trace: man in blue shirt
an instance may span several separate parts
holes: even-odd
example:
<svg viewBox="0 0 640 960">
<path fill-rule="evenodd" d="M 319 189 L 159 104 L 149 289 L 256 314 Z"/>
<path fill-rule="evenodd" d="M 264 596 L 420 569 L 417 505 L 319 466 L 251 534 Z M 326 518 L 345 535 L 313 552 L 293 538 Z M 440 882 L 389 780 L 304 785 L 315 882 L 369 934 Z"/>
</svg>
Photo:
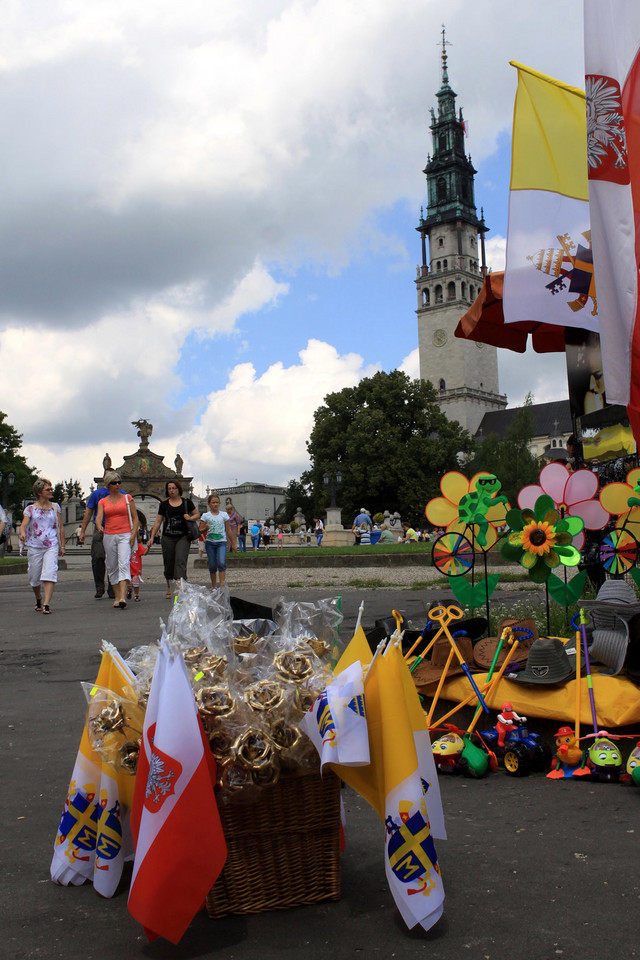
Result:
<svg viewBox="0 0 640 960">
<path fill-rule="evenodd" d="M 96 590 L 95 598 L 100 599 L 105 593 L 105 554 L 103 542 L 103 535 L 95 527 L 95 520 L 99 501 L 110 494 L 108 488 L 104 486 L 99 486 L 89 496 L 78 536 L 78 544 L 83 546 L 86 529 L 90 521 L 94 523 L 94 529 L 91 546 L 91 557 L 92 571 Z M 107 577 L 107 593 L 112 600 L 115 595 Z"/>
<path fill-rule="evenodd" d="M 365 508 L 361 508 L 360 512 L 354 520 L 352 527 L 352 532 L 355 538 L 355 545 L 360 545 L 361 539 L 361 527 L 366 530 L 370 529 L 372 525 L 371 517 Z"/>
</svg>

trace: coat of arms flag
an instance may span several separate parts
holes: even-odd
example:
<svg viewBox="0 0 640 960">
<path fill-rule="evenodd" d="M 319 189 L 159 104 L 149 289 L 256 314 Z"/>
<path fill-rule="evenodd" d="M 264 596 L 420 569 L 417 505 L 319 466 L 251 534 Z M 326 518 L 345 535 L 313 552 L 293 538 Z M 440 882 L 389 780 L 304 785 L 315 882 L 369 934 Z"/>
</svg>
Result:
<svg viewBox="0 0 640 960">
<path fill-rule="evenodd" d="M 513 119 L 512 155 L 504 294 L 504 322 L 533 321 L 598 331 L 598 312 L 591 247 L 587 174 L 585 96 L 583 92 L 529 68 L 512 62 L 519 72 Z"/>
<path fill-rule="evenodd" d="M 584 6 L 588 176 L 594 264 L 598 293 L 601 350 L 608 402 L 626 404 L 636 443 L 640 443 L 640 326 L 638 322 L 640 239 L 640 5 L 622 0 L 585 0 Z"/>
<path fill-rule="evenodd" d="M 105 897 L 113 896 L 121 877 L 124 861 L 134 856 L 129 825 L 129 814 L 132 803 L 135 778 L 123 771 L 118 772 L 98 754 L 92 745 L 86 725 L 82 736 L 54 846 L 54 852 L 50 870 L 52 881 L 64 885 L 79 885 L 91 879 L 96 890 Z M 95 686 L 110 691 L 117 697 L 130 696 L 130 686 L 136 679 L 114 646 L 103 642 L 103 654 Z"/>
</svg>

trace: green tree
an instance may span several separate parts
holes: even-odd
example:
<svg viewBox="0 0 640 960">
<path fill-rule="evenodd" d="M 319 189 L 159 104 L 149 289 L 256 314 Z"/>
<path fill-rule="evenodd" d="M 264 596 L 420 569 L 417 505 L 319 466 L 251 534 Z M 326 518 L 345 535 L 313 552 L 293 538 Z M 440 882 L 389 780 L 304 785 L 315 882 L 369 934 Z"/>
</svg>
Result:
<svg viewBox="0 0 640 960">
<path fill-rule="evenodd" d="M 437 403 L 435 390 L 430 382 L 412 379 L 396 369 L 390 373 L 381 372 L 363 380 L 356 386 L 328 395 L 314 414 L 314 426 L 307 446 L 313 467 L 306 475 L 312 488 L 315 511 L 326 508 L 330 495 L 323 481 L 324 472 L 334 477 L 338 468 L 342 474 L 342 485 L 337 491 L 337 500 L 342 508 L 342 523 L 350 524 L 362 505 L 372 513 L 387 509 L 398 512 L 413 523 L 423 523 L 425 503 L 439 492 L 439 479 L 445 471 L 458 468 L 458 454 L 468 454 L 473 449 L 473 441 L 457 422 L 448 420 Z"/>
<path fill-rule="evenodd" d="M 65 486 L 63 482 L 58 482 L 54 485 L 52 497 L 52 501 L 56 503 L 61 504 L 65 498 Z"/>
<path fill-rule="evenodd" d="M 528 484 L 537 482 L 539 469 L 537 461 L 528 448 L 534 433 L 533 397 L 529 392 L 522 406 L 518 408 L 511 424 L 501 439 L 496 434 L 490 434 L 477 443 L 474 457 L 465 470 L 469 477 L 481 470 L 489 471 L 497 476 L 501 483 L 503 492 L 509 499 L 512 505 L 516 503 L 517 495 L 521 488 Z"/>
<path fill-rule="evenodd" d="M 64 481 L 64 489 L 65 497 L 69 499 L 75 496 L 82 499 L 83 495 L 82 487 L 79 481 L 71 478 L 67 481 Z"/>
<path fill-rule="evenodd" d="M 22 437 L 12 425 L 7 422 L 5 413 L 0 410 L 0 468 L 3 478 L 0 484 L 0 500 L 2 500 L 6 490 L 6 501 L 2 505 L 14 511 L 14 521 L 21 518 L 21 503 L 32 496 L 32 487 L 38 472 L 31 468 L 24 457 L 19 452 L 22 445 Z M 15 478 L 12 485 L 8 481 L 11 474 Z"/>
<path fill-rule="evenodd" d="M 308 472 L 304 472 L 300 479 L 291 479 L 286 487 L 285 502 L 284 523 L 290 523 L 294 516 L 298 507 L 300 507 L 305 517 L 310 519 L 314 513 L 314 501 L 311 480 Z"/>
</svg>

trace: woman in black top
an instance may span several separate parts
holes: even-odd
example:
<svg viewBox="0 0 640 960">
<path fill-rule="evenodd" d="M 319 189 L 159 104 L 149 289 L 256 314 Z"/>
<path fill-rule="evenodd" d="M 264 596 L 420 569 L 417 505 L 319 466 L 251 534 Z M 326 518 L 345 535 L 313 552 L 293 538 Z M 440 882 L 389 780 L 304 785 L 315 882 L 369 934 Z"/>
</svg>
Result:
<svg viewBox="0 0 640 960">
<path fill-rule="evenodd" d="M 186 524 L 186 520 L 199 520 L 199 514 L 191 499 L 182 497 L 183 490 L 181 484 L 177 479 L 166 482 L 165 491 L 167 499 L 160 503 L 156 520 L 151 531 L 148 550 L 150 549 L 160 525 L 164 521 L 161 543 L 164 567 L 164 575 L 167 582 L 167 599 L 172 597 L 172 581 L 186 579 L 187 565 L 190 543 Z"/>
</svg>

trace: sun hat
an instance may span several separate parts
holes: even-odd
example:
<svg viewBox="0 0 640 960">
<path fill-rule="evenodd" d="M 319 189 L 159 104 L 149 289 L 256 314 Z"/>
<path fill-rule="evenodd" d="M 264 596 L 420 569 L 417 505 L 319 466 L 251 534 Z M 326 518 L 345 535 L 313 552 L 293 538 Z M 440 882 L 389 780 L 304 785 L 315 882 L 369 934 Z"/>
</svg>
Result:
<svg viewBox="0 0 640 960">
<path fill-rule="evenodd" d="M 544 685 L 561 683 L 572 678 L 575 674 L 576 651 L 574 646 L 567 647 L 559 637 L 539 637 L 531 646 L 525 669 L 510 679 L 514 682 L 528 684 L 539 684 Z"/>
<path fill-rule="evenodd" d="M 501 620 L 495 637 L 487 637 L 476 644 L 473 651 L 474 661 L 477 667 L 484 670 L 490 670 L 503 630 L 508 627 L 513 631 L 514 639 L 520 640 L 516 653 L 515 662 L 522 664 L 527 660 L 531 646 L 538 637 L 538 632 L 533 618 L 520 618 L 506 617 Z M 505 659 L 510 648 L 510 643 L 506 639 L 496 663 L 497 667 L 501 666 Z"/>
<path fill-rule="evenodd" d="M 599 589 L 596 599 L 581 601 L 580 606 L 587 610 L 590 614 L 594 630 L 603 629 L 622 629 L 619 618 L 628 621 L 631 617 L 640 612 L 640 604 L 632 587 L 623 580 L 607 580 Z"/>
<path fill-rule="evenodd" d="M 431 660 L 425 660 L 413 671 L 412 675 L 416 687 L 422 688 L 429 685 L 436 685 L 441 677 L 452 648 L 447 638 L 444 636 L 436 640 L 431 652 Z M 473 648 L 471 639 L 467 636 L 454 636 L 456 645 L 465 662 L 471 667 L 473 663 Z M 455 653 L 447 673 L 447 677 L 463 674 L 464 672 Z"/>
<path fill-rule="evenodd" d="M 599 671 L 602 675 L 613 676 L 619 674 L 623 667 L 628 647 L 628 638 L 626 625 L 620 623 L 621 629 L 597 629 L 593 631 L 593 639 L 589 651 L 590 660 L 605 665 L 608 669 Z"/>
</svg>

